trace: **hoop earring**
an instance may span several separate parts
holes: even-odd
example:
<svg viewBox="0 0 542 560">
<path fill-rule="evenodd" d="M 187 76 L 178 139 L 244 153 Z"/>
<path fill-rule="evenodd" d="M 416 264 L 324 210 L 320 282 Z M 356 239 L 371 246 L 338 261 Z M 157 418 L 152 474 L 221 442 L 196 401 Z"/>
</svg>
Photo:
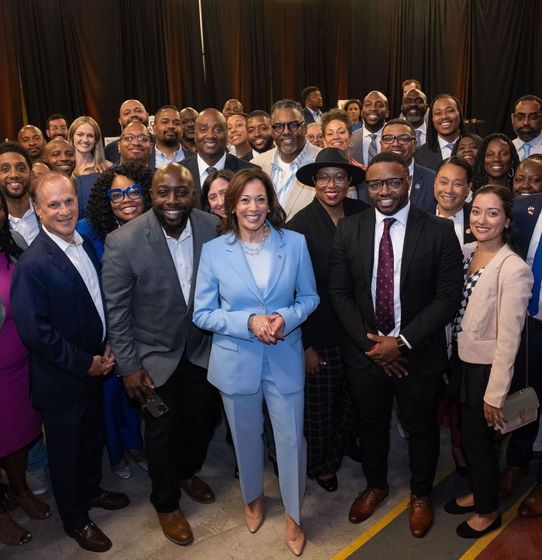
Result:
<svg viewBox="0 0 542 560">
<path fill-rule="evenodd" d="M 513 178 L 515 174 L 515 172 L 513 168 L 510 168 L 507 174 L 508 177 Z"/>
</svg>

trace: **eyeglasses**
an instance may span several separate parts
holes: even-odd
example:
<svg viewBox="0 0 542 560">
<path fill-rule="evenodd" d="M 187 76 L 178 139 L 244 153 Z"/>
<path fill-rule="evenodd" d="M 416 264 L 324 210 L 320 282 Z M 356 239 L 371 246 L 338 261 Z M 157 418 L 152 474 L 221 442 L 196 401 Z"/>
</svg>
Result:
<svg viewBox="0 0 542 560">
<path fill-rule="evenodd" d="M 524 121 L 526 120 L 530 122 L 535 122 L 539 120 L 541 118 L 542 114 L 540 113 L 532 113 L 528 114 L 522 113 L 514 113 L 514 118 L 520 121 Z"/>
<path fill-rule="evenodd" d="M 315 184 L 319 186 L 327 186 L 332 179 L 334 184 L 340 187 L 345 186 L 350 183 L 350 178 L 347 174 L 339 172 L 335 175 L 319 174 L 313 177 Z"/>
<path fill-rule="evenodd" d="M 405 180 L 405 177 L 392 177 L 394 178 L 372 180 L 366 181 L 367 189 L 374 192 L 381 190 L 385 184 L 390 190 L 399 190 L 402 186 Z"/>
<path fill-rule="evenodd" d="M 292 122 L 284 123 L 276 123 L 272 125 L 273 130 L 277 133 L 282 133 L 284 130 L 286 126 L 290 132 L 296 132 L 299 128 L 301 126 L 306 123 L 303 121 L 290 121 Z"/>
<path fill-rule="evenodd" d="M 402 145 L 407 145 L 416 138 L 406 134 L 395 136 L 397 135 L 386 134 L 381 136 L 381 141 L 385 144 L 391 144 L 395 141 Z"/>
<path fill-rule="evenodd" d="M 137 184 L 133 184 L 123 189 L 110 189 L 106 191 L 106 195 L 111 202 L 119 202 L 123 201 L 125 197 L 131 200 L 136 200 L 141 198 L 143 191 L 142 185 Z"/>
<path fill-rule="evenodd" d="M 126 143 L 132 143 L 136 140 L 144 144 L 150 142 L 150 138 L 148 136 L 144 135 L 124 135 L 126 136 L 121 136 L 120 140 Z"/>
</svg>

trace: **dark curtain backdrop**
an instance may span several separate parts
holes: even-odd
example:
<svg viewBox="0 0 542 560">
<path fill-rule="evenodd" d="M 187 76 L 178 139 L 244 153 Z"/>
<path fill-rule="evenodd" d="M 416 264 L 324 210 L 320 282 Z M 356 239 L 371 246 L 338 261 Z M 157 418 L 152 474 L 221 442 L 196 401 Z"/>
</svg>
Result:
<svg viewBox="0 0 542 560">
<path fill-rule="evenodd" d="M 298 99 L 303 86 L 319 85 L 327 108 L 335 105 L 338 98 L 362 97 L 375 88 L 384 92 L 389 98 L 392 117 L 400 113 L 401 83 L 407 76 L 419 79 L 430 98 L 442 92 L 451 92 L 463 102 L 466 117 L 484 119 L 486 132 L 503 130 L 511 135 L 510 116 L 513 101 L 524 93 L 542 94 L 542 2 L 538 0 L 235 0 L 202 0 L 204 56 L 201 46 L 199 0 L 0 0 L 0 68 L 4 79 L 0 91 L 0 138 L 12 137 L 25 121 L 43 127 L 47 114 L 63 111 L 69 119 L 88 113 L 99 121 L 105 136 L 118 133 L 117 110 L 123 99 L 138 97 L 151 112 L 164 103 L 201 108 L 221 105 L 230 97 L 240 98 L 246 109 L 269 108 L 274 100 L 286 97 Z"/>
</svg>

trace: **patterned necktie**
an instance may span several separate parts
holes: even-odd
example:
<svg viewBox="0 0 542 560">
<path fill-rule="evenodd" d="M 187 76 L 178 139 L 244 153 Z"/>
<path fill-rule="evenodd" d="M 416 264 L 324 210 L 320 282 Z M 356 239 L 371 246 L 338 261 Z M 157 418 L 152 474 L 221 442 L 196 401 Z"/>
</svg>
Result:
<svg viewBox="0 0 542 560">
<path fill-rule="evenodd" d="M 534 278 L 534 281 L 532 289 L 532 293 L 528 307 L 528 314 L 531 316 L 537 316 L 539 309 L 540 292 L 542 281 L 542 238 L 538 244 L 537 250 L 536 250 L 532 265 L 532 270 Z"/>
<path fill-rule="evenodd" d="M 207 175 L 208 176 L 209 176 L 217 171 L 217 169 L 216 168 L 211 166 L 206 169 Z"/>
<path fill-rule="evenodd" d="M 421 130 L 417 129 L 415 131 L 416 141 L 416 145 L 419 146 L 421 145 Z"/>
<path fill-rule="evenodd" d="M 522 159 L 522 161 L 528 158 L 530 154 L 531 146 L 529 143 L 524 143 L 522 147 L 524 152 Z"/>
<path fill-rule="evenodd" d="M 454 147 L 454 143 L 449 143 L 444 146 L 450 150 L 450 155 L 451 153 L 452 152 Z"/>
<path fill-rule="evenodd" d="M 390 227 L 396 220 L 393 218 L 387 218 L 383 220 L 384 230 L 380 241 L 379 250 L 377 271 L 375 317 L 377 329 L 385 335 L 391 332 L 395 328 L 394 305 L 394 259 L 393 248 L 390 233 Z"/>
<path fill-rule="evenodd" d="M 373 133 L 371 135 L 370 133 L 371 141 L 368 150 L 368 162 L 366 163 L 370 163 L 372 159 L 376 156 L 378 152 L 377 147 L 377 134 Z"/>
</svg>

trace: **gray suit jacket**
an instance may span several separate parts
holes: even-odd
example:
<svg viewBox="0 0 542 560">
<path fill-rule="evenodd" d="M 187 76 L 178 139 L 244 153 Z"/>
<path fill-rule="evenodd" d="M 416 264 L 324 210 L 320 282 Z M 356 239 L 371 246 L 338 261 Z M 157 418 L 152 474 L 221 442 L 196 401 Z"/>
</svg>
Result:
<svg viewBox="0 0 542 560">
<path fill-rule="evenodd" d="M 192 322 L 194 290 L 202 244 L 216 237 L 218 221 L 216 217 L 196 209 L 192 210 L 190 219 L 193 237 L 193 271 L 189 300 L 185 301 L 173 260 L 169 251 L 163 230 L 152 209 L 106 236 L 102 277 L 108 313 L 109 338 L 117 363 L 117 370 L 120 375 L 127 375 L 143 367 L 148 371 L 157 387 L 163 385 L 175 370 L 185 351 L 189 361 L 203 368 L 207 367 L 211 340 L 208 334 L 194 326 Z"/>
</svg>

